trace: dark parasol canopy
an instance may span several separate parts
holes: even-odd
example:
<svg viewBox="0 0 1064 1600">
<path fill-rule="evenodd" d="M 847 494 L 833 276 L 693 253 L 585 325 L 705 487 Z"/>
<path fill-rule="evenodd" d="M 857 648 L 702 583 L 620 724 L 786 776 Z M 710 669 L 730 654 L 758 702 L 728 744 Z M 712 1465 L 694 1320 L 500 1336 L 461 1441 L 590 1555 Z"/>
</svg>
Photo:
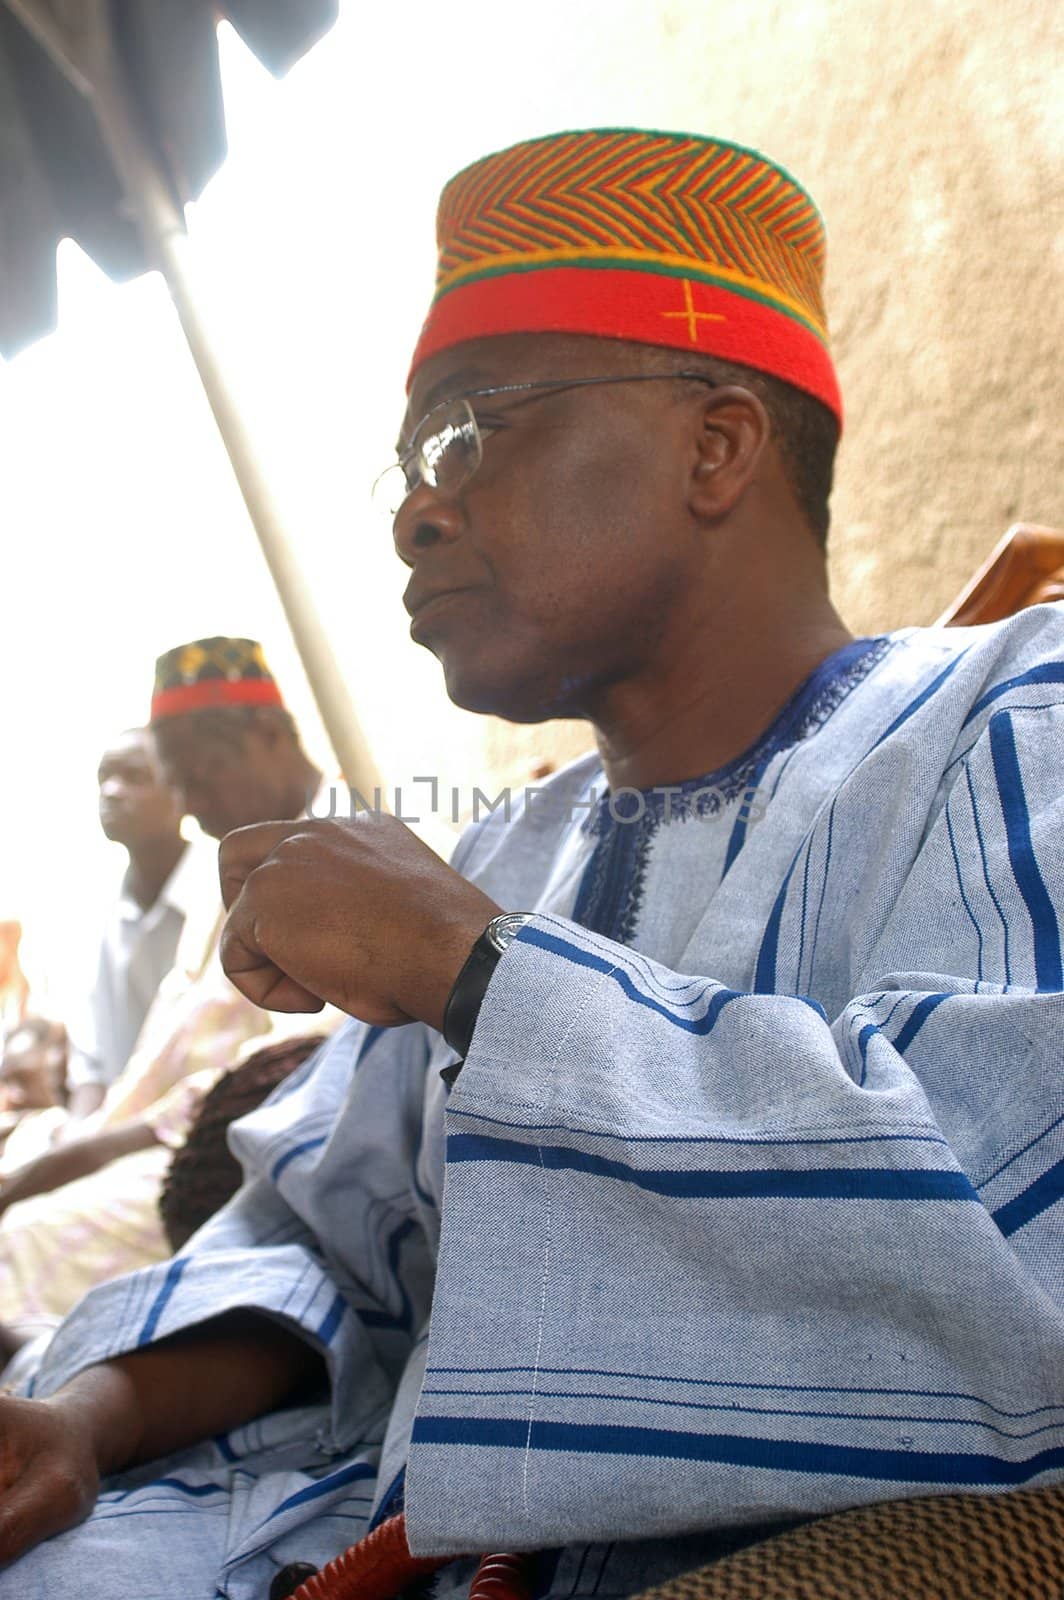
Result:
<svg viewBox="0 0 1064 1600">
<path fill-rule="evenodd" d="M 95 0 L 0 0 L 0 353 L 7 358 L 56 326 L 56 244 L 71 236 L 113 279 L 126 280 L 158 264 L 149 258 L 129 202 L 106 118 L 98 119 L 100 101 L 118 88 L 146 155 L 156 167 L 177 209 L 196 197 L 225 158 L 226 142 L 216 30 L 218 20 L 228 20 L 267 68 L 279 77 L 334 23 L 338 9 L 334 0 Z"/>
</svg>

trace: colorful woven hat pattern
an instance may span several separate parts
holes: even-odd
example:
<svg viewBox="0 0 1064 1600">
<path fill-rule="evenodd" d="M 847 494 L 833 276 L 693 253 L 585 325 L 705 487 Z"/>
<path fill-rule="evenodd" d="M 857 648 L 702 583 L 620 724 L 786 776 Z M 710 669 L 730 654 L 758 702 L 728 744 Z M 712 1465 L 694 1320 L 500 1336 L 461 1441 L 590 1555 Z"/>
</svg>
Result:
<svg viewBox="0 0 1064 1600">
<path fill-rule="evenodd" d="M 630 130 L 597 130 L 559 134 L 522 143 L 477 162 L 454 177 L 441 195 L 437 223 L 439 258 L 435 296 L 415 353 L 410 376 L 429 357 L 460 342 L 495 334 L 550 331 L 590 334 L 714 355 L 763 370 L 813 394 L 841 417 L 841 399 L 828 347 L 822 290 L 825 258 L 824 225 L 811 199 L 787 173 L 756 152 L 721 141 L 688 135 Z"/>
<path fill-rule="evenodd" d="M 249 639 L 216 636 L 187 643 L 158 656 L 151 705 L 151 722 L 213 707 L 238 705 L 281 706 L 283 702 L 276 683 L 266 663 L 261 644 Z"/>
</svg>

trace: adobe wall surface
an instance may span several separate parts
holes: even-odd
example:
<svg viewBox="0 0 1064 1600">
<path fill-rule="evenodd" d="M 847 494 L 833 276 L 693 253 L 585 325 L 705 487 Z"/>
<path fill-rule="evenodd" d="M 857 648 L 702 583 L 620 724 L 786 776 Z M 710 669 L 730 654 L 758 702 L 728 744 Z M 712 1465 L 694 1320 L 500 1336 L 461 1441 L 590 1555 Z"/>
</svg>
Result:
<svg viewBox="0 0 1064 1600">
<path fill-rule="evenodd" d="M 714 4 L 672 0 L 661 8 L 664 71 L 674 78 L 676 114 L 693 128 L 725 132 L 782 160 L 811 191 L 827 219 L 829 246 L 828 306 L 848 416 L 835 497 L 832 567 L 838 603 L 854 628 L 932 621 L 1012 520 L 1064 522 L 1064 20 L 1057 0 L 934 0 L 922 6 L 899 0 L 817 0 Z"/>
<path fill-rule="evenodd" d="M 829 243 L 828 307 L 848 417 L 834 495 L 831 567 L 836 602 L 851 627 L 860 632 L 935 620 L 1013 520 L 1064 525 L 1064 26 L 1059 1 L 900 0 L 668 0 L 659 6 L 660 51 L 647 52 L 645 6 L 621 6 L 641 36 L 641 111 L 660 108 L 660 126 L 715 132 L 764 150 L 787 166 L 813 194 L 826 218 Z M 618 103 L 633 65 L 617 50 L 615 32 L 607 66 Z M 559 753 L 581 746 L 581 736 L 558 729 L 550 740 Z"/>
</svg>

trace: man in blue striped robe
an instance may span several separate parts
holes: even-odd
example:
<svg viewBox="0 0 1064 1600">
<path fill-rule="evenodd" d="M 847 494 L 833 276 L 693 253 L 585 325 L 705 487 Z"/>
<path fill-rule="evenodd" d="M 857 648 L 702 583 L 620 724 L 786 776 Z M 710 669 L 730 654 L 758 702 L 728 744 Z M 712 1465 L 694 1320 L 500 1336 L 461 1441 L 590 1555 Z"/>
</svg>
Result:
<svg viewBox="0 0 1064 1600">
<path fill-rule="evenodd" d="M 456 700 L 526 716 L 536 703 L 596 709 L 600 751 L 468 830 L 448 870 L 391 819 L 247 829 L 223 847 L 230 975 L 277 1005 L 329 1000 L 358 1015 L 231 1136 L 248 1174 L 243 1191 L 172 1262 L 98 1288 L 55 1336 L 26 1400 L 4 1401 L 0 1557 L 50 1532 L 0 1582 L 30 1600 L 76 1591 L 87 1600 L 258 1600 L 331 1557 L 402 1504 L 415 1553 L 535 1549 L 539 1595 L 621 1597 L 775 1526 L 868 1501 L 969 1489 L 992 1492 L 1064 1478 L 1064 1308 L 1061 1288 L 1064 615 L 1051 605 L 986 629 L 918 630 L 852 641 L 828 607 L 819 548 L 787 494 L 784 455 L 758 393 L 715 377 L 706 391 L 638 346 L 525 334 L 462 342 L 415 373 L 411 419 L 433 413 L 432 387 L 478 389 L 469 453 L 448 478 L 429 475 L 468 424 L 453 409 L 408 471 L 396 545 L 413 569 L 414 632 L 439 655 Z M 527 915 L 487 981 L 462 1069 L 440 1031 L 465 948 L 497 910 Z M 590 392 L 546 395 L 543 413 L 489 414 L 482 391 L 520 382 L 546 391 L 549 371 Z M 435 1580 L 438 1600 L 465 1595 L 474 1563 L 458 1559 Z M 564 485 L 564 518 L 551 522 L 553 474 Z M 650 583 L 654 626 L 639 621 Z"/>
</svg>

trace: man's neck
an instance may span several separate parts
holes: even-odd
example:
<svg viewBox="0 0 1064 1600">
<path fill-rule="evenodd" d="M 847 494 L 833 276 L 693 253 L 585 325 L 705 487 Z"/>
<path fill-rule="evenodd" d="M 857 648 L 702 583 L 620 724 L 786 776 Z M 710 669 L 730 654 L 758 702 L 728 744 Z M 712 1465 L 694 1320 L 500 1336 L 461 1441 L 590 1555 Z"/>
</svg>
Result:
<svg viewBox="0 0 1064 1600">
<path fill-rule="evenodd" d="M 644 789 L 676 783 L 717 770 L 752 746 L 811 673 L 852 637 L 824 595 L 823 602 L 796 615 L 768 619 L 759 626 L 735 616 L 728 627 L 715 628 L 711 637 L 695 632 L 664 672 L 646 682 L 621 686 L 593 719 L 605 771 L 611 788 L 630 787 Z"/>
<path fill-rule="evenodd" d="M 169 835 L 129 850 L 129 864 L 126 876 L 126 889 L 141 910 L 146 911 L 153 905 L 187 847 L 186 841 L 179 835 Z"/>
</svg>

